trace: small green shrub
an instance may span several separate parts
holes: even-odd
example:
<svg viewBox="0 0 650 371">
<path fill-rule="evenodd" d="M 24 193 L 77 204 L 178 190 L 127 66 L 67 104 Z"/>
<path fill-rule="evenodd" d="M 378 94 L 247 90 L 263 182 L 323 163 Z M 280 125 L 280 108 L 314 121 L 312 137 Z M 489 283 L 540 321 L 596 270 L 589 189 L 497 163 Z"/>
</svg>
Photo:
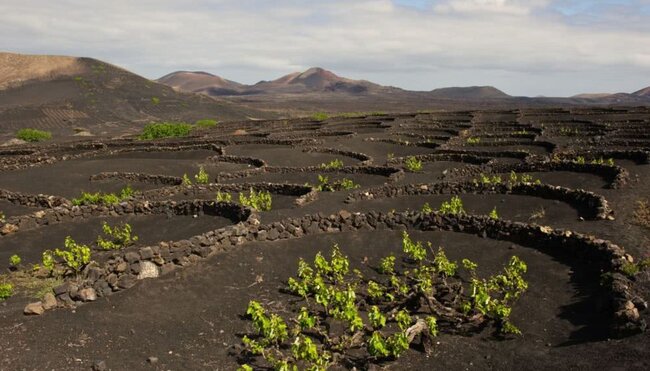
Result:
<svg viewBox="0 0 650 371">
<path fill-rule="evenodd" d="M 414 156 L 410 156 L 406 158 L 405 162 L 405 166 L 408 170 L 413 172 L 417 172 L 421 171 L 423 166 L 422 161 L 417 158 Z"/>
<path fill-rule="evenodd" d="M 13 295 L 13 285 L 10 283 L 0 283 L 0 301 L 4 301 L 5 300 Z"/>
<path fill-rule="evenodd" d="M 158 105 L 160 103 L 160 99 L 157 97 L 152 97 L 151 99 L 151 103 L 154 105 Z"/>
<path fill-rule="evenodd" d="M 424 202 L 426 203 L 422 206 L 421 212 L 425 214 L 428 214 L 434 211 L 433 209 L 428 202 Z"/>
<path fill-rule="evenodd" d="M 638 200 L 633 214 L 634 223 L 643 227 L 650 229 L 650 201 L 646 199 L 647 200 Z"/>
<path fill-rule="evenodd" d="M 492 185 L 498 185 L 502 183 L 502 177 L 498 175 L 492 175 L 492 176 L 481 173 L 479 176 L 478 180 L 474 179 L 473 181 L 475 184 Z"/>
<path fill-rule="evenodd" d="M 27 128 L 19 130 L 16 134 L 16 138 L 29 142 L 39 142 L 48 140 L 52 138 L 51 132 L 34 129 Z"/>
<path fill-rule="evenodd" d="M 217 126 L 218 122 L 217 120 L 207 119 L 200 119 L 202 120 L 197 120 L 194 125 L 199 128 L 212 128 Z"/>
<path fill-rule="evenodd" d="M 118 196 L 121 202 L 122 201 L 131 198 L 134 196 L 135 196 L 136 192 L 130 185 L 128 185 L 122 189 L 121 190 L 119 196 Z"/>
<path fill-rule="evenodd" d="M 192 182 L 188 175 L 185 172 L 182 177 L 182 185 L 187 186 L 191 186 L 192 184 Z"/>
<path fill-rule="evenodd" d="M 441 205 L 439 211 L 442 213 L 446 213 L 456 215 L 464 214 L 465 212 L 463 205 L 462 199 L 458 196 L 453 196 L 450 201 L 444 201 Z"/>
<path fill-rule="evenodd" d="M 181 122 L 163 122 L 159 123 L 151 123 L 146 125 L 139 137 L 140 140 L 149 140 L 167 138 L 185 137 L 189 135 L 192 129 L 192 125 Z"/>
<path fill-rule="evenodd" d="M 54 255 L 62 259 L 67 268 L 76 274 L 80 272 L 90 261 L 91 255 L 91 251 L 88 246 L 76 243 L 70 236 L 66 236 L 64 244 L 64 249 L 55 249 Z"/>
<path fill-rule="evenodd" d="M 496 208 L 495 206 L 489 214 L 489 217 L 492 219 L 498 220 L 499 218 L 499 216 Z"/>
<path fill-rule="evenodd" d="M 509 185 L 512 186 L 519 184 L 541 184 L 541 181 L 539 179 L 535 179 L 529 174 L 517 174 L 515 171 L 511 171 L 508 181 Z"/>
<path fill-rule="evenodd" d="M 21 263 L 22 259 L 17 255 L 15 254 L 11 256 L 9 260 L 10 266 L 14 267 L 18 267 Z"/>
<path fill-rule="evenodd" d="M 314 121 L 323 121 L 327 120 L 330 116 L 329 114 L 322 112 L 318 112 L 313 114 L 312 113 L 311 119 Z"/>
<path fill-rule="evenodd" d="M 322 175 L 318 175 L 318 179 L 319 183 L 315 187 L 318 191 L 325 192 L 333 192 L 343 190 L 350 190 L 360 188 L 359 184 L 354 183 L 354 181 L 350 179 L 344 178 L 337 180 L 331 183 L 329 181 L 329 177 Z"/>
<path fill-rule="evenodd" d="M 360 188 L 360 185 L 355 183 L 354 182 L 353 180 L 345 178 L 335 181 L 334 186 L 336 188 L 343 190 L 350 190 Z"/>
<path fill-rule="evenodd" d="M 5 214 L 1 211 L 0 212 L 0 223 L 4 223 L 6 222 L 6 218 Z"/>
<path fill-rule="evenodd" d="M 223 193 L 219 191 L 218 191 L 216 195 L 216 201 L 219 202 L 232 202 L 232 195 L 229 193 Z"/>
<path fill-rule="evenodd" d="M 239 200 L 242 205 L 252 208 L 259 211 L 270 211 L 272 207 L 272 197 L 270 192 L 266 191 L 262 191 L 256 192 L 252 187 L 249 191 L 249 195 L 247 196 L 243 193 L 239 193 Z"/>
<path fill-rule="evenodd" d="M 197 184 L 208 184 L 209 182 L 209 176 L 207 172 L 205 170 L 203 166 L 200 166 L 199 172 L 194 176 L 194 178 Z"/>
<path fill-rule="evenodd" d="M 577 164 L 582 165 L 586 164 L 586 162 L 585 157 L 581 156 L 577 156 L 574 160 L 573 162 Z"/>
<path fill-rule="evenodd" d="M 427 249 L 423 246 L 421 241 L 413 242 L 408 233 L 405 230 L 402 234 L 402 244 L 403 252 L 411 259 L 418 262 L 423 260 L 427 255 Z"/>
<path fill-rule="evenodd" d="M 320 168 L 325 169 L 340 169 L 344 167 L 344 162 L 338 159 L 334 159 L 328 163 L 322 163 L 320 166 Z"/>
<path fill-rule="evenodd" d="M 124 223 L 120 226 L 110 227 L 105 221 L 101 227 L 106 238 L 99 236 L 97 240 L 97 245 L 104 250 L 115 250 L 124 248 L 132 245 L 139 240 L 138 236 L 132 235 L 132 228 L 129 223 Z"/>
<path fill-rule="evenodd" d="M 569 127 L 561 127 L 559 133 L 564 136 L 578 136 L 580 133 L 578 129 L 579 128 L 573 128 L 573 129 Z"/>
<path fill-rule="evenodd" d="M 481 140 L 481 138 L 479 137 L 470 137 L 466 139 L 466 143 L 471 145 L 475 145 L 480 144 Z"/>
<path fill-rule="evenodd" d="M 639 273 L 640 269 L 638 265 L 634 263 L 626 262 L 621 267 L 621 272 L 622 272 L 629 277 L 632 278 Z"/>
<path fill-rule="evenodd" d="M 593 159 L 590 164 L 604 165 L 611 166 L 615 166 L 615 163 L 613 158 L 603 159 L 603 157 L 601 157 L 597 159 Z"/>
<path fill-rule="evenodd" d="M 53 272 L 55 265 L 54 253 L 50 250 L 47 250 L 42 253 L 42 266 L 50 272 Z"/>
<path fill-rule="evenodd" d="M 137 192 L 129 185 L 121 190 L 119 194 L 109 193 L 101 193 L 103 192 L 92 193 L 82 192 L 82 194 L 79 198 L 75 198 L 71 200 L 72 204 L 76 206 L 85 205 L 101 204 L 108 205 L 113 205 L 133 197 Z"/>
</svg>

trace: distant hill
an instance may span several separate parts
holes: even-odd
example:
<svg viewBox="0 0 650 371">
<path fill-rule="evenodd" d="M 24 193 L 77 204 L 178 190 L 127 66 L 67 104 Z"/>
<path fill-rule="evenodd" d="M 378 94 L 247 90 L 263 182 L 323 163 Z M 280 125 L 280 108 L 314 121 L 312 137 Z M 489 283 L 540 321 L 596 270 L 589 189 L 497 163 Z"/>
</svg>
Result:
<svg viewBox="0 0 650 371">
<path fill-rule="evenodd" d="M 203 72 L 192 72 L 180 71 L 169 74 L 160 78 L 156 81 L 173 87 L 182 91 L 207 94 L 213 96 L 276 94 L 334 93 L 363 94 L 391 90 L 397 88 L 389 88 L 363 80 L 354 80 L 338 76 L 332 72 L 319 67 L 314 67 L 302 72 L 295 72 L 270 81 L 261 81 L 253 85 L 246 85 L 224 79 L 218 76 Z"/>
<path fill-rule="evenodd" d="M 650 86 L 645 88 L 644 88 L 633 93 L 631 94 L 638 97 L 646 97 L 650 98 Z"/>
<path fill-rule="evenodd" d="M 470 87 L 453 87 L 436 89 L 431 91 L 430 95 L 435 98 L 452 99 L 494 99 L 511 98 L 511 96 L 496 88 L 491 86 L 474 86 Z"/>
<path fill-rule="evenodd" d="M 195 120 L 203 118 L 222 120 L 242 120 L 248 117 L 264 117 L 269 115 L 229 102 L 210 98 L 202 95 L 179 92 L 168 86 L 151 81 L 121 68 L 95 59 L 85 58 L 0 53 L 0 133 L 12 132 L 20 128 L 29 127 L 57 131 L 66 134 L 74 133 L 73 129 L 81 127 L 97 133 L 119 127 L 136 131 L 147 122 L 162 120 Z"/>
<path fill-rule="evenodd" d="M 189 92 L 204 93 L 210 95 L 234 95 L 242 92 L 245 87 L 245 85 L 205 72 L 199 71 L 177 71 L 164 76 L 155 81 L 170 86 L 179 91 Z"/>
<path fill-rule="evenodd" d="M 363 80 L 354 80 L 338 76 L 332 72 L 319 67 L 314 67 L 302 72 L 298 72 L 287 75 L 272 81 L 262 81 L 250 87 L 250 92 L 266 94 L 273 93 L 294 94 L 298 94 L 310 92 L 340 92 L 354 94 L 360 94 L 381 91 L 391 89 L 380 85 Z"/>
<path fill-rule="evenodd" d="M 417 94 L 419 98 L 423 95 L 431 98 L 438 99 L 472 100 L 491 99 L 503 99 L 510 98 L 509 95 L 491 86 L 456 87 L 436 89 L 430 92 L 411 92 L 393 87 L 384 86 L 364 80 L 355 80 L 339 76 L 332 72 L 319 67 L 313 67 L 303 72 L 295 72 L 270 81 L 261 81 L 253 85 L 244 85 L 204 72 L 188 72 L 180 71 L 172 73 L 156 80 L 183 91 L 207 94 L 213 96 L 258 95 L 267 95 L 271 94 L 280 95 L 322 94 L 339 93 L 358 96 L 367 95 L 400 95 Z"/>
<path fill-rule="evenodd" d="M 606 98 L 612 95 L 611 93 L 585 93 L 583 94 L 578 94 L 570 97 L 570 98 L 587 99 L 597 99 Z"/>
<path fill-rule="evenodd" d="M 585 102 L 595 104 L 629 104 L 634 105 L 641 104 L 643 105 L 650 104 L 650 86 L 632 93 L 588 93 L 575 95 L 566 99 L 575 100 L 578 102 Z"/>
</svg>

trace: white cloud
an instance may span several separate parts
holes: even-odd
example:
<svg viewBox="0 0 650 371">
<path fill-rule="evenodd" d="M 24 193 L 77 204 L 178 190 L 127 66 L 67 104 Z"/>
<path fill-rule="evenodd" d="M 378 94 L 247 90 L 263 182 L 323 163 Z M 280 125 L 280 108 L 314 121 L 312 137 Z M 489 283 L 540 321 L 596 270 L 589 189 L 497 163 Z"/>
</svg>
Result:
<svg viewBox="0 0 650 371">
<path fill-rule="evenodd" d="M 524 15 L 529 14 L 532 10 L 546 6 L 551 0 L 447 0 L 435 5 L 435 10 L 442 12 L 477 13 L 486 13 L 484 12 L 500 13 L 512 15 Z"/>
<path fill-rule="evenodd" d="M 549 10 L 550 0 L 444 0 L 428 11 L 395 6 L 388 0 L 335 0 L 320 2 L 301 0 L 278 0 L 274 1 L 238 0 L 201 1 L 143 0 L 85 1 L 3 0 L 0 4 L 0 46 L 10 51 L 91 56 L 124 66 L 153 79 L 176 69 L 201 69 L 222 75 L 227 78 L 249 83 L 317 65 L 332 69 L 337 73 L 415 89 L 430 89 L 446 85 L 494 84 L 514 94 L 575 94 L 586 88 L 597 91 L 633 90 L 650 84 L 641 78 L 650 75 L 650 58 L 646 49 L 650 42 L 650 29 L 638 22 L 630 28 L 619 18 L 609 16 L 605 23 L 575 25 Z M 637 15 L 641 20 L 650 21 L 649 16 Z M 615 75 L 616 79 L 598 77 Z"/>
</svg>

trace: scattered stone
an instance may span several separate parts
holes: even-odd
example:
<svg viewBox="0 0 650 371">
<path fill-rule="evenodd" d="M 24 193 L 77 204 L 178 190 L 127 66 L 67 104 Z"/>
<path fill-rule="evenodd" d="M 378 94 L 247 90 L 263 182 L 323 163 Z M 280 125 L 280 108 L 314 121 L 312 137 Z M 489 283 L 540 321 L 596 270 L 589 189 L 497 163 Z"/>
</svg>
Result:
<svg viewBox="0 0 650 371">
<path fill-rule="evenodd" d="M 84 288 L 78 292 L 78 296 L 82 301 L 87 302 L 93 301 L 97 300 L 97 295 L 95 289 L 91 288 Z"/>
<path fill-rule="evenodd" d="M 83 131 L 79 131 L 72 136 L 81 137 L 90 137 L 94 136 L 90 131 L 84 130 Z"/>
<path fill-rule="evenodd" d="M 150 278 L 157 278 L 160 274 L 158 266 L 154 263 L 149 261 L 143 261 L 141 262 L 140 263 L 140 272 L 136 279 L 140 280 Z"/>
<path fill-rule="evenodd" d="M 13 233 L 17 231 L 18 231 L 19 227 L 13 224 L 7 223 L 1 228 L 0 229 L 0 233 L 1 235 L 5 235 Z"/>
<path fill-rule="evenodd" d="M 103 361 L 97 361 L 93 363 L 92 370 L 95 371 L 107 371 L 108 369 L 106 362 L 102 360 Z"/>
<path fill-rule="evenodd" d="M 1 146 L 6 146 L 23 145 L 29 143 L 25 141 L 17 138 L 13 138 L 3 143 Z"/>
<path fill-rule="evenodd" d="M 339 212 L 339 216 L 344 220 L 351 218 L 352 214 L 348 211 L 346 210 L 342 210 Z"/>
<path fill-rule="evenodd" d="M 56 299 L 53 293 L 46 293 L 43 298 L 43 299 L 42 303 L 45 310 L 49 310 L 55 308 L 58 304 Z"/>
<path fill-rule="evenodd" d="M 125 253 L 124 257 L 127 262 L 130 263 L 136 262 L 140 260 L 140 254 L 139 254 L 136 252 L 132 251 Z"/>
<path fill-rule="evenodd" d="M 145 247 L 140 250 L 140 256 L 142 260 L 148 260 L 152 259 L 154 255 L 153 251 L 151 247 Z"/>
<path fill-rule="evenodd" d="M 136 283 L 136 279 L 135 277 L 131 275 L 125 274 L 120 277 L 117 282 L 117 287 L 121 288 L 122 289 L 127 289 L 135 285 Z"/>
<path fill-rule="evenodd" d="M 126 271 L 128 267 L 128 264 L 125 262 L 121 262 L 117 264 L 114 271 L 117 273 L 121 273 Z"/>
<path fill-rule="evenodd" d="M 40 315 L 44 313 L 45 311 L 42 302 L 38 301 L 40 302 L 31 303 L 27 305 L 24 309 L 24 314 L 27 315 Z"/>
<path fill-rule="evenodd" d="M 152 356 L 147 359 L 147 362 L 151 364 L 155 364 L 158 363 L 159 359 L 156 357 L 155 357 Z"/>
</svg>

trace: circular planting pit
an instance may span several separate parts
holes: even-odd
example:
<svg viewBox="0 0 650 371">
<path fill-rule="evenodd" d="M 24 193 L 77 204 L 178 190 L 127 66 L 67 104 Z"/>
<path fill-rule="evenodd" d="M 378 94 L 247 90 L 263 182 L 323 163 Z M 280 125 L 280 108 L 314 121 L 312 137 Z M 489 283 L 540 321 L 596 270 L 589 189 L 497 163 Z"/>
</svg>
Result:
<svg viewBox="0 0 650 371">
<path fill-rule="evenodd" d="M 161 241 L 174 241 L 197 235 L 233 224 L 230 219 L 219 216 L 202 215 L 197 217 L 192 216 L 144 215 L 124 215 L 113 217 L 98 217 L 61 223 L 23 231 L 6 236 L 0 238 L 1 245 L 0 252 L 0 258 L 1 266 L 6 266 L 11 255 L 18 254 L 26 264 L 40 263 L 42 252 L 49 249 L 62 248 L 66 237 L 71 236 L 76 242 L 89 245 L 94 245 L 98 236 L 102 235 L 102 223 L 105 222 L 112 226 L 128 223 L 133 228 L 133 234 L 139 237 L 138 245 L 143 246 L 156 244 Z"/>
<path fill-rule="evenodd" d="M 532 222 L 544 225 L 553 225 L 557 221 L 574 222 L 580 217 L 580 212 L 573 207 L 560 201 L 544 199 L 532 196 L 491 194 L 460 194 L 465 212 L 475 215 L 488 215 L 495 209 L 499 218 L 527 223 Z M 432 209 L 437 210 L 443 202 L 447 202 L 451 199 L 452 195 L 431 195 L 427 196 L 408 196 L 359 201 L 349 204 L 351 211 L 375 210 L 382 212 L 414 210 L 421 210 L 426 202 Z"/>
<path fill-rule="evenodd" d="M 251 156 L 262 159 L 270 166 L 289 166 L 293 167 L 310 166 L 317 166 L 321 164 L 327 164 L 337 159 L 343 161 L 344 165 L 348 166 L 357 164 L 359 160 L 354 158 L 338 154 L 333 154 L 308 151 L 307 153 L 300 148 L 287 146 L 268 144 L 247 144 L 245 145 L 228 146 L 225 150 L 228 155 L 247 156 Z"/>
<path fill-rule="evenodd" d="M 493 152 L 514 151 L 518 151 L 523 150 L 535 155 L 546 156 L 553 151 L 545 146 L 527 143 L 523 143 L 518 145 L 502 145 L 486 146 L 481 144 L 474 145 L 466 145 L 462 147 L 469 152 Z"/>
<path fill-rule="evenodd" d="M 295 275 L 299 257 L 310 262 L 318 251 L 328 253 L 335 242 L 350 259 L 351 266 L 369 274 L 380 258 L 392 253 L 400 255 L 400 231 L 379 231 L 309 236 L 298 240 L 253 243 L 238 250 L 219 255 L 175 274 L 144 282 L 129 290 L 129 294 L 114 296 L 109 300 L 78 308 L 74 318 L 61 311 L 52 313 L 50 321 L 37 323 L 29 322 L 24 325 L 27 330 L 17 334 L 22 341 L 35 341 L 39 333 L 57 332 L 57 337 L 75 337 L 83 329 L 85 335 L 94 340 L 86 348 L 101 350 L 106 364 L 118 364 L 127 368 L 138 368 L 152 353 L 168 368 L 191 368 L 214 367 L 233 369 L 238 368 L 237 349 L 243 335 L 251 332 L 250 322 L 243 318 L 249 300 L 256 300 L 287 316 L 284 304 L 296 298 L 281 292 L 288 278 Z M 540 367 L 553 365 L 554 360 L 547 360 L 548 354 L 562 352 L 568 356 L 575 350 L 564 345 L 587 340 L 602 329 L 586 326 L 589 322 L 602 323 L 602 316 L 592 310 L 597 301 L 597 284 L 586 279 L 583 265 L 566 264 L 562 256 L 551 256 L 515 244 L 449 232 L 410 232 L 414 239 L 433 242 L 434 247 L 443 246 L 450 259 L 470 258 L 479 264 L 479 274 L 486 275 L 497 273 L 512 255 L 518 255 L 530 268 L 525 277 L 530 287 L 513 309 L 512 320 L 527 336 L 503 342 L 494 338 L 489 328 L 472 336 L 440 335 L 436 341 L 436 366 L 454 369 L 470 361 L 499 368 L 521 363 L 526 359 Z M 432 361 L 415 348 L 391 364 L 402 369 L 427 369 Z M 43 337 L 43 349 L 22 362 L 37 364 L 46 360 L 57 360 L 54 338 Z M 154 323 L 158 333 L 175 336 L 147 336 Z M 104 311 L 129 313 L 129 316 L 103 316 Z M 120 349 L 130 349 L 128 357 L 124 357 Z M 177 331 L 179 323 L 183 325 L 183 332 Z M 228 298 L 228 300 L 215 300 L 207 298 Z M 501 351 L 505 345 L 509 352 Z M 468 356 L 467 349 L 474 350 Z"/>
<path fill-rule="evenodd" d="M 324 141 L 324 146 L 337 148 L 364 153 L 373 158 L 376 165 L 377 164 L 381 164 L 385 162 L 390 154 L 395 157 L 403 157 L 407 156 L 432 153 L 434 149 L 422 147 L 412 146 L 366 140 L 373 137 L 371 136 L 366 137 L 359 135 L 352 138 L 339 141 Z"/>
<path fill-rule="evenodd" d="M 223 182 L 246 183 L 266 182 L 271 183 L 299 184 L 302 185 L 306 184 L 318 186 L 319 182 L 318 175 L 326 176 L 330 182 L 343 179 L 348 179 L 363 187 L 373 186 L 383 184 L 387 181 L 387 176 L 358 173 L 330 172 L 320 172 L 322 173 L 315 172 L 263 173 L 239 179 L 223 180 Z"/>
<path fill-rule="evenodd" d="M 129 152 L 108 156 L 62 161 L 49 165 L 0 173 L 0 188 L 4 188 L 36 194 L 41 193 L 61 195 L 70 198 L 77 197 L 83 192 L 118 192 L 128 184 L 132 184 L 133 188 L 140 190 L 148 190 L 161 186 L 155 182 L 145 182 L 134 180 L 127 181 L 114 178 L 108 178 L 100 180 L 92 180 L 91 177 L 101 174 L 115 172 L 153 175 L 158 174 L 173 177 L 180 177 L 186 174 L 191 178 L 200 171 L 202 166 L 212 179 L 222 172 L 230 172 L 249 169 L 250 165 L 220 161 L 208 161 L 208 158 L 215 155 L 215 151 L 203 150 L 195 151 L 159 152 Z M 49 181 L 34 182 L 33 179 L 45 179 Z"/>
<path fill-rule="evenodd" d="M 597 175 L 585 173 L 562 171 L 555 171 L 551 172 L 533 172 L 525 173 L 531 175 L 534 179 L 538 179 L 543 183 L 557 185 L 570 188 L 581 188 L 591 190 L 599 190 L 607 187 L 609 183 L 601 177 Z M 502 175 L 507 177 L 507 174 Z"/>
</svg>

